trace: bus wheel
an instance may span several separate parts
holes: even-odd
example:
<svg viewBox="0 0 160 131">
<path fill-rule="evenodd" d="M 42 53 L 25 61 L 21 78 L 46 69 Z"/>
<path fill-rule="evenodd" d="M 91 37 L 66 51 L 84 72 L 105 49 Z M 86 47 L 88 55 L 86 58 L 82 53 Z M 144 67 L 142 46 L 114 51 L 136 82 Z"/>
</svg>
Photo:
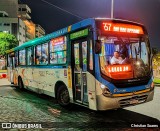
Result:
<svg viewBox="0 0 160 131">
<path fill-rule="evenodd" d="M 21 90 L 25 89 L 24 88 L 24 85 L 21 77 L 19 77 L 18 80 L 18 85 Z"/>
<path fill-rule="evenodd" d="M 66 107 L 70 104 L 70 100 L 69 93 L 66 87 L 62 85 L 62 86 L 59 87 L 57 94 L 57 100 L 60 105 Z"/>
</svg>

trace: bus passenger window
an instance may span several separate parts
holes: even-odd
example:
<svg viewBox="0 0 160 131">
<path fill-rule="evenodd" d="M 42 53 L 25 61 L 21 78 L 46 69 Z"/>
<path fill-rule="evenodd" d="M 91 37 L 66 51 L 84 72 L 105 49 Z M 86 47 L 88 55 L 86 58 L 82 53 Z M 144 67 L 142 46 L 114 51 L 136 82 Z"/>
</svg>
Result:
<svg viewBox="0 0 160 131">
<path fill-rule="evenodd" d="M 15 67 L 19 65 L 18 60 L 18 52 L 15 52 Z"/>
<path fill-rule="evenodd" d="M 55 38 L 50 41 L 50 64 L 65 64 L 66 62 L 66 47 L 67 49 L 66 42 L 66 37 L 62 36 L 61 37 Z"/>
<path fill-rule="evenodd" d="M 29 47 L 27 50 L 27 65 L 32 65 L 32 47 Z"/>
<path fill-rule="evenodd" d="M 42 51 L 41 64 L 48 64 L 48 43 L 44 43 L 46 44 L 42 44 Z"/>
<path fill-rule="evenodd" d="M 19 64 L 21 65 L 25 65 L 26 63 L 25 59 L 26 60 L 25 50 L 26 49 L 19 51 Z"/>
<path fill-rule="evenodd" d="M 62 51 L 64 52 L 57 52 L 58 56 L 58 62 L 59 64 L 63 64 L 66 63 L 66 51 Z"/>
<path fill-rule="evenodd" d="M 38 45 L 36 47 L 36 64 L 39 65 L 39 64 L 43 65 L 48 64 L 48 43 L 44 43 L 46 44 Z"/>
<path fill-rule="evenodd" d="M 50 64 L 57 64 L 58 63 L 57 60 L 57 54 L 55 53 L 51 53 L 50 56 Z"/>
<path fill-rule="evenodd" d="M 41 45 L 37 45 L 36 48 L 36 63 L 37 65 L 40 64 L 41 58 Z"/>
</svg>

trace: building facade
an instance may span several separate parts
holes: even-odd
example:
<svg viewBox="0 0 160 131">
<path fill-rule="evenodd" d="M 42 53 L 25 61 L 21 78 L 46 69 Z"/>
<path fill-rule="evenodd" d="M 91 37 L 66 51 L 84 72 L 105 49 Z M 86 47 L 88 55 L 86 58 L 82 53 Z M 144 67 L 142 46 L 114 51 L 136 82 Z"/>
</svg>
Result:
<svg viewBox="0 0 160 131">
<path fill-rule="evenodd" d="M 0 19 L 0 32 L 4 32 L 7 33 L 12 34 L 17 37 L 18 40 L 20 45 L 26 41 L 26 26 L 24 22 L 19 18 L 18 17 L 12 18 L 14 17 L 8 17 L 7 15 L 8 13 L 4 11 L 0 11 L 1 16 Z"/>
<path fill-rule="evenodd" d="M 19 41 L 19 45 L 20 45 L 26 42 L 26 26 L 24 22 L 19 18 L 17 19 L 19 20 L 18 23 L 19 23 L 18 26 L 19 26 L 18 29 L 18 37 L 17 37 Z"/>
<path fill-rule="evenodd" d="M 29 5 L 23 4 L 19 4 L 18 7 L 18 17 L 21 17 L 21 19 L 26 20 L 27 19 L 31 19 L 30 12 L 31 14 L 31 9 L 27 6 Z"/>
<path fill-rule="evenodd" d="M 36 38 L 39 37 L 41 37 L 45 35 L 45 30 L 38 24 L 36 24 L 36 33 L 35 34 Z"/>
<path fill-rule="evenodd" d="M 26 4 L 22 4 L 18 3 L 18 0 L 0 0 L 0 32 L 4 32 L 12 34 L 16 36 L 19 42 L 19 45 L 23 44 L 25 42 L 35 38 L 36 37 L 40 37 L 43 35 L 45 35 L 45 31 L 39 24 L 38 26 L 32 22 L 30 14 L 31 13 L 31 9 Z"/>
<path fill-rule="evenodd" d="M 18 14 L 18 0 L 0 0 L 0 11 L 4 11 L 8 13 L 9 16 L 8 17 L 12 18 L 16 18 Z"/>
</svg>

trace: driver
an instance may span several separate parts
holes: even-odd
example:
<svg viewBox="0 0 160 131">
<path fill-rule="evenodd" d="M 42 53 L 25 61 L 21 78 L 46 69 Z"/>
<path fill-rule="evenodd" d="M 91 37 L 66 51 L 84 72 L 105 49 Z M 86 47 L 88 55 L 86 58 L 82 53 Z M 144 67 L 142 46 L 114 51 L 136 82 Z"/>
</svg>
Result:
<svg viewBox="0 0 160 131">
<path fill-rule="evenodd" d="M 122 62 L 122 58 L 120 57 L 120 53 L 117 51 L 115 51 L 113 57 L 111 59 L 111 64 L 121 64 Z"/>
</svg>

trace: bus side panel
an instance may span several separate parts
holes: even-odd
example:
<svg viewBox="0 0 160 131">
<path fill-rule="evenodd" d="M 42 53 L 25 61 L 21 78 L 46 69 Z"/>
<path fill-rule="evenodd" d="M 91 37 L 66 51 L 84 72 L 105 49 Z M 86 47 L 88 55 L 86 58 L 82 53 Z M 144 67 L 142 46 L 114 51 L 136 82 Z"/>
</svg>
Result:
<svg viewBox="0 0 160 131">
<path fill-rule="evenodd" d="M 29 68 L 25 68 L 21 69 L 20 74 L 23 80 L 23 82 L 25 86 L 25 88 L 28 88 L 40 94 L 45 94 L 53 97 L 55 96 L 55 92 L 54 91 L 55 85 L 57 81 L 61 81 L 68 87 L 67 69 L 51 68 L 33 68 L 27 67 Z M 72 88 L 68 88 L 68 89 L 71 99 L 73 98 L 72 92 Z"/>
<path fill-rule="evenodd" d="M 94 76 L 88 72 L 87 73 L 87 80 L 88 94 L 89 108 L 95 110 L 97 110 L 96 95 L 96 94 L 95 90 L 96 92 L 95 87 L 96 89 L 95 85 L 96 87 L 95 81 L 96 81 Z"/>
<path fill-rule="evenodd" d="M 18 85 L 18 72 L 16 68 L 13 70 L 13 81 L 14 85 Z"/>
<path fill-rule="evenodd" d="M 13 80 L 13 76 L 14 72 L 12 68 L 13 67 L 7 67 L 7 75 L 8 79 L 11 83 L 15 82 Z"/>
</svg>

